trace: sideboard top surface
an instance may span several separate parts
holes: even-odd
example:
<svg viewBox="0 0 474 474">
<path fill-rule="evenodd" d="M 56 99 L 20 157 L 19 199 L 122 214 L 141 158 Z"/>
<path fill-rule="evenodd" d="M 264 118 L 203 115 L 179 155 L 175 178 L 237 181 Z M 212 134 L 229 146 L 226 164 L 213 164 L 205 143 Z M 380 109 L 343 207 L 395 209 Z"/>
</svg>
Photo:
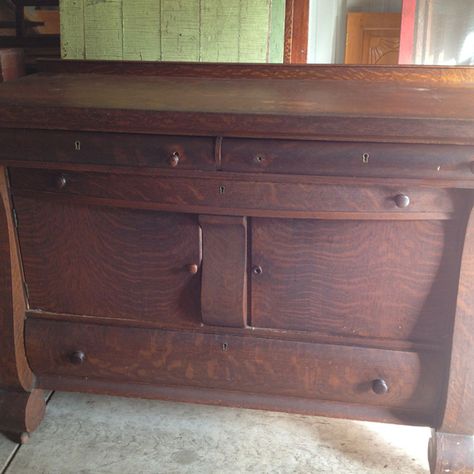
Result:
<svg viewBox="0 0 474 474">
<path fill-rule="evenodd" d="M 211 135 L 308 139 L 435 143 L 474 144 L 474 84 L 470 82 L 453 84 L 431 81 L 421 82 L 384 80 L 374 81 L 359 79 L 304 78 L 236 77 L 126 75 L 94 73 L 57 73 L 35 74 L 10 83 L 2 84 L 0 88 L 0 127 L 35 128 L 196 135 Z"/>
</svg>

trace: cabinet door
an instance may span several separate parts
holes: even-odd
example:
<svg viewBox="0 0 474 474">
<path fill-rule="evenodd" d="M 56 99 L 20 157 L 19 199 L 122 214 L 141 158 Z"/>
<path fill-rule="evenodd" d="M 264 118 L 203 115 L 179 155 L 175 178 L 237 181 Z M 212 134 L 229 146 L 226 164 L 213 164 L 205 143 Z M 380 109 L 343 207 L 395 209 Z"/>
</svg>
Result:
<svg viewBox="0 0 474 474">
<path fill-rule="evenodd" d="M 459 248 L 455 237 L 456 227 L 452 221 L 341 221 L 270 219 L 252 219 L 252 249 L 251 320 L 253 326 L 287 330 L 312 331 L 329 335 L 421 341 L 438 341 L 448 336 L 456 291 L 456 269 L 459 262 Z"/>
<path fill-rule="evenodd" d="M 29 289 L 29 304 L 31 309 L 51 312 L 157 322 L 171 324 L 200 322 L 199 300 L 200 276 L 198 272 L 201 255 L 200 231 L 196 217 L 192 215 L 76 204 L 64 201 L 16 197 L 15 204 L 19 226 L 19 237 L 26 281 Z"/>
</svg>

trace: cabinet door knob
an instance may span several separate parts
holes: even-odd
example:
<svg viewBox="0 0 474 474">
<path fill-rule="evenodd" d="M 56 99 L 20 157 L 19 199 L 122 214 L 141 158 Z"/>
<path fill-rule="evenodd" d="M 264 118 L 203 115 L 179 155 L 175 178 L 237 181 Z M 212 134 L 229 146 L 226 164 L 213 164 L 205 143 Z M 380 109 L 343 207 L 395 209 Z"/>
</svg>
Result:
<svg viewBox="0 0 474 474">
<path fill-rule="evenodd" d="M 257 265 L 252 268 L 252 273 L 257 276 L 262 274 L 263 272 L 263 268 L 261 266 Z"/>
<path fill-rule="evenodd" d="M 376 379 L 372 381 L 372 389 L 374 393 L 378 395 L 382 395 L 387 393 L 389 389 L 388 385 L 384 379 Z"/>
<path fill-rule="evenodd" d="M 178 166 L 180 159 L 179 153 L 177 152 L 173 152 L 169 159 L 169 165 L 174 168 Z"/>
<path fill-rule="evenodd" d="M 187 264 L 187 269 L 188 273 L 193 274 L 193 275 L 198 273 L 199 267 L 197 264 L 189 264 L 188 266 Z"/>
<path fill-rule="evenodd" d="M 407 208 L 410 204 L 410 199 L 408 195 L 404 194 L 398 194 L 394 199 L 395 203 L 398 208 Z"/>
<path fill-rule="evenodd" d="M 74 352 L 70 354 L 69 359 L 72 364 L 76 365 L 80 365 L 84 363 L 86 359 L 86 356 L 84 352 L 79 350 L 78 351 L 74 351 Z"/>
<path fill-rule="evenodd" d="M 55 183 L 56 187 L 58 190 L 62 189 L 66 186 L 67 182 L 66 176 L 64 174 L 60 174 L 60 175 L 56 177 Z"/>
</svg>

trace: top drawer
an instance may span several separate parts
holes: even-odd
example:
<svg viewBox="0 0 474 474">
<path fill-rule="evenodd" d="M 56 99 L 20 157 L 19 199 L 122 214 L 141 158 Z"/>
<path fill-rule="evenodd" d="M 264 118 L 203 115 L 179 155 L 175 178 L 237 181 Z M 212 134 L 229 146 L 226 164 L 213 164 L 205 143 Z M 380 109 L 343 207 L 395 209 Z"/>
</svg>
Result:
<svg viewBox="0 0 474 474">
<path fill-rule="evenodd" d="M 452 146 L 341 142 L 329 142 L 278 140 L 235 139 L 223 139 L 221 169 L 228 171 L 280 173 L 306 175 L 372 177 L 445 178 L 474 178 L 474 147 Z"/>
<path fill-rule="evenodd" d="M 8 160 L 113 165 L 153 167 L 176 169 L 209 170 L 215 170 L 214 147 L 214 139 L 207 137 L 191 137 L 136 134 L 103 133 L 56 131 L 15 129 L 11 130 L 2 129 L 0 133 L 0 159 Z"/>
</svg>

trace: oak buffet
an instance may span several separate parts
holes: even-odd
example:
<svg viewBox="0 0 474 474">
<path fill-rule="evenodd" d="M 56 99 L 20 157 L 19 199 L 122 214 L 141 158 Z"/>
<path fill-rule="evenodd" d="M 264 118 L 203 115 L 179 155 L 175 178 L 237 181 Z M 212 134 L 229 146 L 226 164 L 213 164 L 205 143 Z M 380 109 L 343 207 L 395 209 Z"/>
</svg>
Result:
<svg viewBox="0 0 474 474">
<path fill-rule="evenodd" d="M 349 418 L 431 426 L 430 460 L 432 472 L 473 473 L 474 395 L 474 74 L 469 68 L 230 65 L 44 61 L 43 72 L 0 86 L 0 259 L 0 389 L 0 428 L 25 439 L 43 419 L 43 389 L 81 391 L 238 406 Z"/>
</svg>

